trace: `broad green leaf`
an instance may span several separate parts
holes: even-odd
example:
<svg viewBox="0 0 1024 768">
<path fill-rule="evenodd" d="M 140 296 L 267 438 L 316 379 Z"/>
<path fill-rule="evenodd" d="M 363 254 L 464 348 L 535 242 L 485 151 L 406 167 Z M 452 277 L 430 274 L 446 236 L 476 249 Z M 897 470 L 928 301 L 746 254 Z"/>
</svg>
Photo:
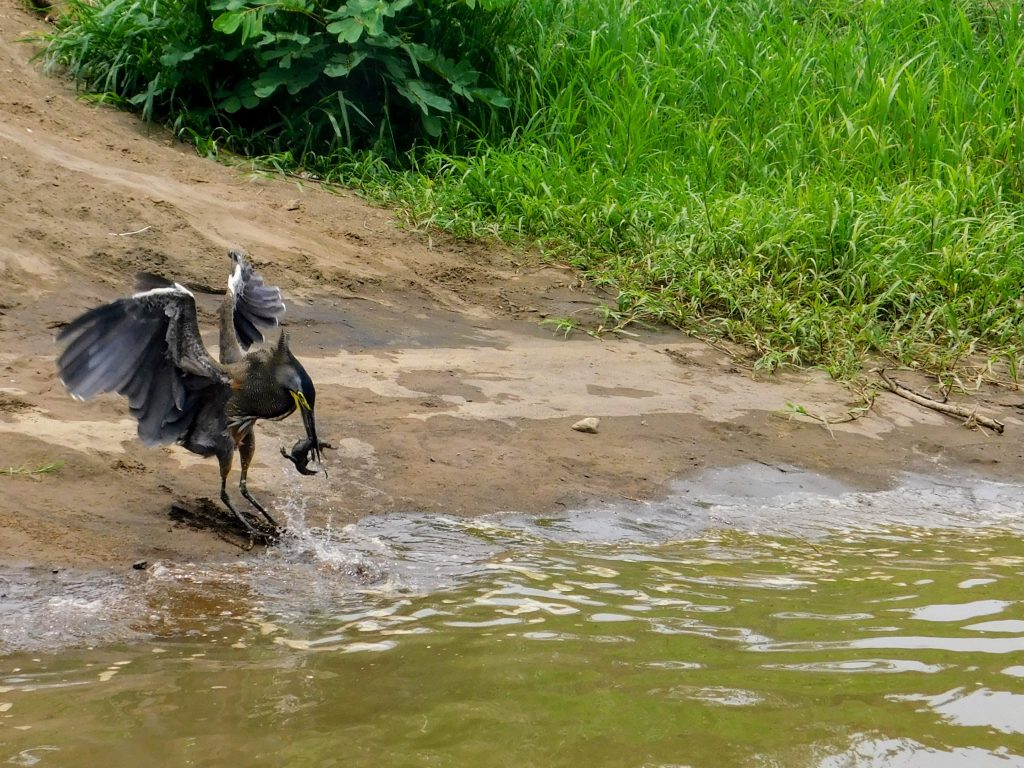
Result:
<svg viewBox="0 0 1024 768">
<path fill-rule="evenodd" d="M 380 9 L 374 8 L 357 18 L 364 26 L 369 37 L 377 37 L 383 34 L 383 15 Z"/>
<path fill-rule="evenodd" d="M 373 57 L 376 62 L 383 65 L 385 68 L 388 78 L 396 84 L 405 83 L 410 77 L 409 69 L 404 58 L 402 58 L 390 53 L 379 53 Z"/>
<path fill-rule="evenodd" d="M 248 40 L 258 36 L 262 33 L 263 9 L 245 13 L 242 22 L 242 42 L 243 44 Z"/>
<path fill-rule="evenodd" d="M 253 82 L 254 90 L 255 95 L 261 99 L 271 96 L 278 87 L 284 84 L 282 80 L 261 78 Z"/>
<path fill-rule="evenodd" d="M 193 59 L 196 53 L 203 49 L 201 47 L 190 50 L 185 50 L 178 48 L 172 48 L 165 53 L 160 58 L 160 62 L 163 66 L 172 68 L 183 62 Z"/>
<path fill-rule="evenodd" d="M 327 27 L 328 32 L 337 36 L 339 42 L 352 44 L 358 41 L 362 34 L 364 27 L 356 18 L 348 17 L 331 23 Z"/>
<path fill-rule="evenodd" d="M 511 99 L 499 90 L 495 88 L 478 88 L 472 90 L 471 94 L 481 101 L 492 106 L 500 108 L 506 108 L 510 107 L 512 103 Z"/>
<path fill-rule="evenodd" d="M 272 95 L 279 86 L 286 85 L 291 81 L 293 76 L 290 70 L 282 70 L 279 66 L 265 71 L 261 76 L 252 81 L 253 92 L 258 97 L 262 99 L 266 98 Z"/>
<path fill-rule="evenodd" d="M 364 42 L 366 45 L 384 49 L 394 49 L 403 46 L 401 38 L 388 34 L 382 34 L 376 37 L 367 37 Z"/>
<path fill-rule="evenodd" d="M 436 115 L 421 114 L 421 122 L 427 134 L 435 138 L 441 135 L 442 131 L 442 120 Z"/>
<path fill-rule="evenodd" d="M 420 107 L 424 114 L 428 114 L 431 108 L 443 112 L 451 112 L 452 106 L 450 101 L 434 92 L 428 84 L 420 80 L 410 79 L 401 86 L 396 85 L 396 89 L 410 101 Z"/>
<path fill-rule="evenodd" d="M 479 73 L 470 64 L 467 60 L 461 60 L 450 67 L 446 73 L 447 78 L 454 84 L 465 86 L 474 84 L 479 79 Z"/>
<path fill-rule="evenodd" d="M 268 98 L 281 86 L 285 86 L 289 94 L 294 96 L 314 82 L 322 74 L 322 66 L 317 63 L 306 60 L 295 61 L 290 68 L 275 67 L 267 70 L 258 78 L 252 82 L 254 94 L 260 98 Z"/>
<path fill-rule="evenodd" d="M 424 45 L 416 43 L 407 43 L 402 45 L 403 49 L 407 51 L 412 59 L 424 63 L 433 61 L 437 55 L 432 49 Z"/>
<path fill-rule="evenodd" d="M 213 29 L 217 31 L 228 35 L 232 34 L 238 29 L 242 22 L 245 13 L 237 12 L 229 12 L 221 13 L 213 22 Z"/>
<path fill-rule="evenodd" d="M 352 72 L 359 64 L 367 58 L 367 53 L 363 51 L 357 51 L 352 53 L 340 54 L 335 54 L 324 68 L 323 73 L 329 77 L 339 77 L 346 76 Z"/>
<path fill-rule="evenodd" d="M 305 61 L 302 66 L 297 65 L 290 70 L 289 76 L 285 84 L 289 94 L 293 96 L 296 95 L 315 82 L 322 75 L 322 67 L 317 63 Z"/>
</svg>

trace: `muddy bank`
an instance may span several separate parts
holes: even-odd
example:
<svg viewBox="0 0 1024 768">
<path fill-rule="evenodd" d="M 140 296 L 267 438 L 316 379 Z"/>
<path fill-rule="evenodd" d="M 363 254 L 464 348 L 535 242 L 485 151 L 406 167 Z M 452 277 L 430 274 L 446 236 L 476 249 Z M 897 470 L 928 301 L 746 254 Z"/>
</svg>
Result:
<svg viewBox="0 0 1024 768">
<path fill-rule="evenodd" d="M 403 510 L 473 515 L 498 511 L 548 512 L 602 500 L 661 499 L 672 483 L 705 468 L 757 461 L 784 476 L 789 465 L 824 472 L 860 489 L 888 487 L 902 471 L 1013 478 L 1021 475 L 1019 393 L 1008 390 L 982 390 L 974 401 L 1008 424 L 1003 438 L 965 429 L 953 420 L 883 394 L 867 417 L 829 429 L 792 413 L 791 403 L 828 417 L 842 415 L 855 396 L 819 372 L 757 379 L 725 353 L 676 333 L 646 332 L 627 338 L 564 337 L 541 325 L 542 319 L 586 312 L 605 299 L 564 269 L 537 263 L 533 256 L 406 230 L 392 214 L 349 195 L 218 165 L 131 116 L 80 103 L 64 81 L 43 77 L 30 61 L 33 48 L 13 41 L 42 24 L 11 0 L 0 0 L 0 368 L 0 470 L 62 464 L 54 474 L 0 476 L 0 563 L 125 568 L 136 560 L 233 558 L 245 555 L 189 515 L 217 493 L 217 467 L 174 447 L 146 449 L 139 444 L 122 400 L 111 396 L 80 404 L 67 397 L 54 373 L 53 331 L 84 309 L 126 293 L 136 270 L 160 272 L 196 288 L 220 289 L 226 279 L 228 247 L 246 249 L 267 279 L 285 290 L 293 347 L 317 382 L 320 431 L 339 448 L 329 455 L 329 477 L 299 478 L 277 452 L 302 434 L 298 420 L 262 425 L 249 488 L 270 503 L 301 496 L 309 517 L 339 525 L 370 515 Z M 200 321 L 212 332 L 217 296 L 200 297 Z M 588 415 L 602 420 L 597 435 L 575 432 L 571 424 Z"/>
</svg>

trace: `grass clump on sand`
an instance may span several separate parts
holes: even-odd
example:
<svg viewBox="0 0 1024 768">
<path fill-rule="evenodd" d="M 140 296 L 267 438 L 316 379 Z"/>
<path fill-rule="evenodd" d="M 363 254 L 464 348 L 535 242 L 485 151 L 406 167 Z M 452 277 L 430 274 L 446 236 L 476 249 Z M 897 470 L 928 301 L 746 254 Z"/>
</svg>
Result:
<svg viewBox="0 0 1024 768">
<path fill-rule="evenodd" d="M 37 479 L 43 476 L 58 473 L 65 463 L 62 461 L 55 461 L 37 465 L 27 465 L 11 466 L 0 468 L 0 476 L 15 477 L 29 477 Z"/>
<path fill-rule="evenodd" d="M 610 322 L 655 321 L 750 344 L 763 366 L 823 364 L 836 375 L 852 375 L 869 354 L 941 369 L 978 356 L 1007 364 L 1014 378 L 1022 352 L 1022 214 L 1024 131 L 1024 16 L 1007 0 L 736 0 L 490 0 L 484 8 L 470 2 L 449 5 L 481 23 L 462 22 L 457 46 L 495 99 L 452 99 L 441 130 L 421 133 L 406 145 L 377 140 L 354 155 L 342 142 L 245 145 L 364 189 L 406 209 L 414 220 L 460 233 L 534 239 L 619 295 Z M 217 113 L 229 136 L 234 128 L 227 115 Z"/>
</svg>

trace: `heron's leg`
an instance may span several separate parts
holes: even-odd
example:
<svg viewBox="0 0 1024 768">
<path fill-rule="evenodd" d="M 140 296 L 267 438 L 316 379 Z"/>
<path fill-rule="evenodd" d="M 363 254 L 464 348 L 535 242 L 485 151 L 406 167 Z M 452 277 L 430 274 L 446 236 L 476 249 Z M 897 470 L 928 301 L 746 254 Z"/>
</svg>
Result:
<svg viewBox="0 0 1024 768">
<path fill-rule="evenodd" d="M 234 451 L 233 446 L 229 446 L 227 450 L 219 451 L 218 456 L 221 478 L 220 498 L 225 505 L 238 519 L 249 534 L 249 549 L 251 549 L 256 539 L 260 534 L 237 508 L 232 503 L 226 489 L 226 481 L 232 465 Z"/>
<path fill-rule="evenodd" d="M 241 464 L 241 473 L 239 487 L 241 493 L 267 520 L 275 529 L 279 528 L 277 523 L 262 504 L 257 501 L 249 492 L 247 488 L 247 473 L 255 452 L 255 436 L 252 430 L 245 433 L 238 446 Z"/>
</svg>

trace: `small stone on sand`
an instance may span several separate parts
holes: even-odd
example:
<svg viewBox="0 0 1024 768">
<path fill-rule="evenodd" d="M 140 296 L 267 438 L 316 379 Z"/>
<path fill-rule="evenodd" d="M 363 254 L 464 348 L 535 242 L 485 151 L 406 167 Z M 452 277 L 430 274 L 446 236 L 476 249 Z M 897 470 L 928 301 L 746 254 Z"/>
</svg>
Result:
<svg viewBox="0 0 1024 768">
<path fill-rule="evenodd" d="M 589 417 L 581 420 L 572 425 L 572 429 L 581 432 L 595 434 L 597 433 L 600 422 L 599 418 Z"/>
</svg>

